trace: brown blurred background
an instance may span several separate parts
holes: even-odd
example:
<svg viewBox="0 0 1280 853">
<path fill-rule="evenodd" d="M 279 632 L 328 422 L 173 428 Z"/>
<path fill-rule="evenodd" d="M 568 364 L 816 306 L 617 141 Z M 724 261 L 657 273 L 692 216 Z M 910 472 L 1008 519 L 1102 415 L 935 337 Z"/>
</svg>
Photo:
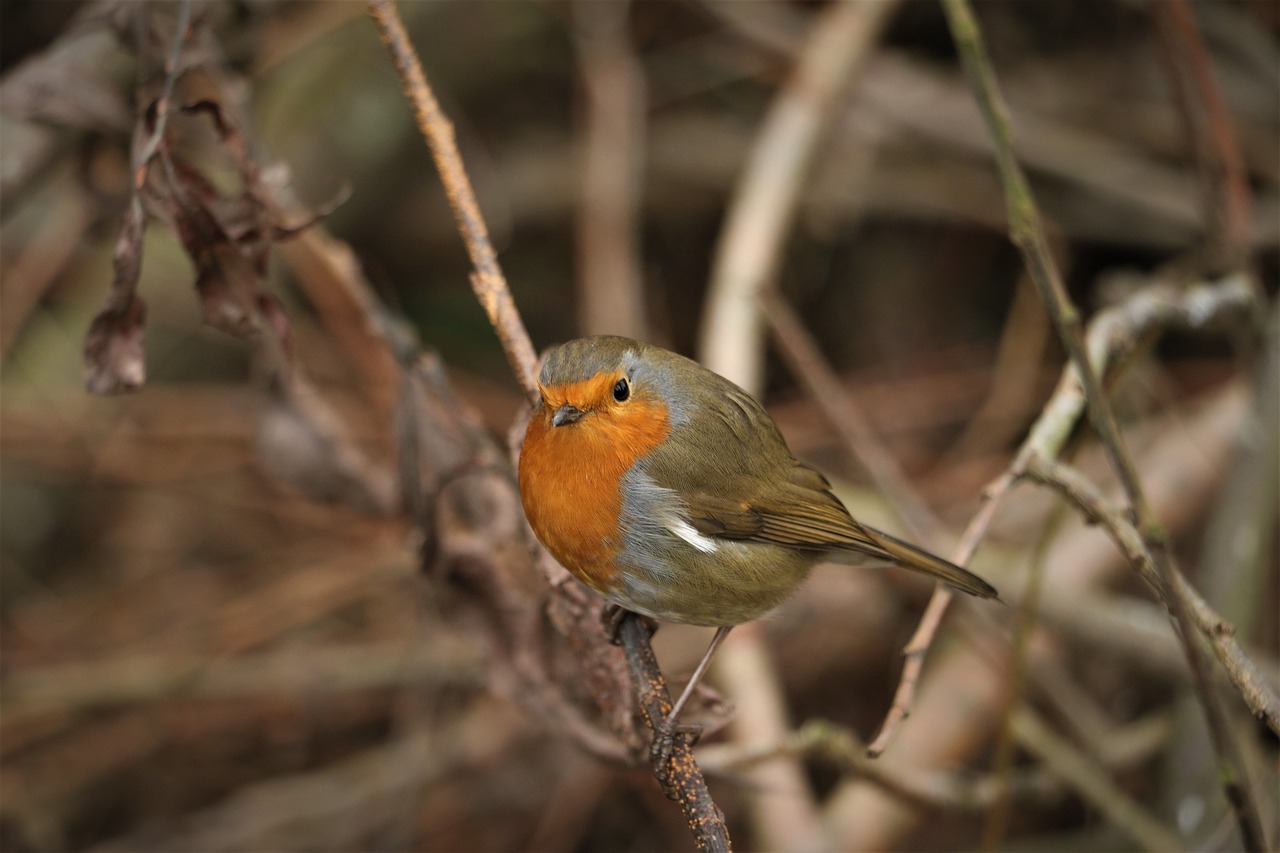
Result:
<svg viewBox="0 0 1280 853">
<path fill-rule="evenodd" d="M 298 363 L 359 453 L 363 490 L 314 482 L 294 413 L 278 398 L 257 346 L 202 324 L 190 260 L 162 222 L 148 227 L 139 292 L 147 299 L 146 386 L 134 395 L 99 397 L 84 393 L 84 335 L 106 296 L 127 188 L 136 79 L 156 72 L 108 30 L 147 6 L 4 0 L 0 95 L 3 220 L 0 281 L 0 846 L 7 850 L 118 849 L 668 849 L 689 847 L 688 830 L 645 771 L 606 767 L 489 685 L 485 643 L 418 567 L 421 536 L 396 505 L 392 387 L 375 387 L 338 337 L 354 323 L 316 301 L 315 259 L 337 265 L 342 249 L 278 245 L 264 287 L 285 305 Z M 824 3 L 654 0 L 632 3 L 406 2 L 402 10 L 437 95 L 451 119 L 513 294 L 538 348 L 589 331 L 628 331 L 694 355 L 718 241 L 749 152 Z M 1064 358 L 1010 243 L 987 142 L 937 4 L 915 0 L 898 6 L 818 146 L 779 265 L 778 282 L 927 505 L 958 532 L 1051 393 Z M 524 402 L 467 282 L 468 261 L 393 69 L 359 2 L 216 2 L 196 5 L 253 151 L 301 212 L 341 201 L 320 227 L 349 246 L 384 305 L 444 358 L 457 389 L 501 440 Z M 1073 297 L 1090 313 L 1155 280 L 1199 283 L 1230 271 L 1212 249 L 1212 193 L 1170 82 L 1170 52 L 1147 4 L 1112 0 L 977 3 L 1013 115 L 1016 138 Z M 1261 379 L 1258 329 L 1246 323 L 1207 334 L 1170 334 L 1129 365 L 1116 402 L 1184 568 L 1274 678 L 1278 612 L 1272 379 Z M 1025 487 L 1001 514 L 977 564 L 995 583 L 1019 586 L 1032 561 L 1080 581 L 1076 593 L 1121 615 L 1082 627 L 1089 606 L 1062 598 L 1039 636 L 1079 717 L 1054 721 L 1086 755 L 1118 732 L 1151 737 L 1110 778 L 1159 821 L 1198 847 L 1232 843 L 1206 740 L 1162 612 L 1103 537 L 1062 513 L 1049 493 Z M 884 715 L 927 590 L 899 579 L 825 569 L 766 625 L 794 722 L 828 718 L 870 737 Z M 1266 0 L 1192 3 L 1243 153 L 1252 205 L 1247 265 L 1274 300 L 1280 239 L 1280 7 Z M 856 513 L 891 526 L 894 516 L 780 360 L 769 354 L 765 399 L 795 450 L 829 470 Z M 978 845 L 984 815 L 900 807 L 825 814 L 833 846 L 950 849 Z M 1012 813 L 1003 842 L 1014 849 L 1126 849 L 1134 840 L 1070 787 Z M 724 770 L 711 780 L 740 850 L 763 848 L 754 797 L 790 798 Z M 1240 726 L 1275 840 L 1275 737 L 1248 722 Z M 214 183 L 235 186 L 236 170 L 194 122 L 173 122 Z M 686 674 L 706 640 L 673 625 L 655 639 L 667 673 Z M 991 771 L 994 740 L 978 726 L 938 773 Z M 1220 525 L 1257 511 L 1251 560 L 1220 561 Z M 848 783 L 826 762 L 805 762 L 806 798 L 832 809 Z M 617 208 L 625 214 L 622 267 L 611 267 L 589 225 Z M 624 104 L 621 130 L 588 155 L 600 115 L 591 98 Z M 600 270 L 627 269 L 638 289 L 599 300 Z M 1085 441 L 1075 463 L 1109 486 L 1103 457 Z M 582 190 L 589 155 L 619 181 Z M 175 4 L 151 16 L 167 46 Z M 929 738 L 909 723 L 899 741 Z"/>
</svg>

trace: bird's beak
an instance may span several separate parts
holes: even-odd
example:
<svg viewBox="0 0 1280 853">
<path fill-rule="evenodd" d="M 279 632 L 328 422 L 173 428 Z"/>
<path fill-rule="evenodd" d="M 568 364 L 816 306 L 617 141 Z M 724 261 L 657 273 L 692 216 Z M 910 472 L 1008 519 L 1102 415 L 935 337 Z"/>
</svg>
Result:
<svg viewBox="0 0 1280 853">
<path fill-rule="evenodd" d="M 565 404 L 558 408 L 552 417 L 551 421 L 554 426 L 558 427 L 578 421 L 585 413 L 585 412 L 569 404 Z"/>
</svg>

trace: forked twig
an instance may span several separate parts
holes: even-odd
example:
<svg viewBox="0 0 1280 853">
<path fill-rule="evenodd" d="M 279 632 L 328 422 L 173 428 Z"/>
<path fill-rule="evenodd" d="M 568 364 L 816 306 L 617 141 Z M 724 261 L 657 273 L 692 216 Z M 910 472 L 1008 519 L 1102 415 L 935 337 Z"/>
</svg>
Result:
<svg viewBox="0 0 1280 853">
<path fill-rule="evenodd" d="M 911 638 L 903 650 L 904 663 L 892 703 L 877 735 L 867 747 L 868 756 L 877 757 L 883 753 L 896 730 L 909 715 L 926 657 L 953 597 L 950 588 L 940 585 L 935 588 L 925 612 Z M 1007 471 L 996 479 L 984 492 L 982 505 L 970 522 L 951 556 L 951 561 L 964 567 L 971 559 L 994 518 L 999 502 L 1017 480 Z"/>
<path fill-rule="evenodd" d="M 1089 357 L 1081 327 L 1080 314 L 1069 297 L 1051 255 L 1034 197 L 1013 151 L 1008 110 L 990 62 L 980 28 L 967 0 L 943 0 L 943 7 L 966 74 L 990 132 L 995 159 L 1008 206 L 1010 237 L 1022 254 L 1082 386 L 1089 418 L 1115 469 L 1137 521 L 1146 552 L 1152 557 L 1157 574 L 1166 588 L 1175 586 L 1178 574 L 1163 531 L 1150 506 L 1111 407 Z M 1242 842 L 1249 849 L 1266 849 L 1266 839 L 1239 752 L 1206 658 L 1194 633 L 1191 617 L 1181 596 L 1167 597 L 1168 611 L 1193 673 L 1196 692 L 1206 716 L 1209 733 L 1222 768 L 1224 790 L 1235 811 Z"/>
<path fill-rule="evenodd" d="M 1083 475 L 1068 466 L 1050 459 L 1036 457 L 1029 462 L 1026 473 L 1028 477 L 1058 492 L 1076 506 L 1085 519 L 1102 527 L 1147 583 L 1161 596 L 1175 596 L 1182 599 L 1200 633 L 1208 639 L 1227 675 L 1256 718 L 1275 733 L 1280 735 L 1280 698 L 1253 661 L 1245 654 L 1236 640 L 1233 627 L 1215 611 L 1179 573 L 1173 588 L 1166 588 L 1155 571 L 1140 535 L 1123 510 L 1108 507 L 1101 494 Z"/>
</svg>

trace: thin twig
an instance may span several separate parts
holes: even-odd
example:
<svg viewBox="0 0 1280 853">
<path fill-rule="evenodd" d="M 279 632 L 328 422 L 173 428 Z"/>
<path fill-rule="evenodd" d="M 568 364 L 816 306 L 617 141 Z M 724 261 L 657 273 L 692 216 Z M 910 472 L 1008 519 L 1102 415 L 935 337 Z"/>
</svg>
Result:
<svg viewBox="0 0 1280 853">
<path fill-rule="evenodd" d="M 1020 745 L 1044 761 L 1047 766 L 1080 793 L 1112 823 L 1145 849 L 1158 852 L 1184 849 L 1185 843 L 1177 834 L 1170 831 L 1152 817 L 1150 813 L 1118 786 L 1077 748 L 1059 736 L 1039 717 L 1024 711 L 1014 714 L 1013 726 Z"/>
<path fill-rule="evenodd" d="M 182 53 L 188 36 L 192 0 L 182 0 L 179 4 L 175 38 L 164 64 L 164 78 L 161 91 L 154 102 L 155 117 L 152 132 L 135 156 L 132 166 L 135 191 L 140 191 L 146 179 L 147 166 L 162 144 L 167 123 L 171 111 L 169 107 L 178 76 Z"/>
<path fill-rule="evenodd" d="M 1152 331 L 1180 329 L 1203 330 L 1249 317 L 1254 297 L 1246 276 L 1236 275 L 1217 283 L 1183 287 L 1162 283 L 1145 287 L 1129 298 L 1094 317 L 1089 324 L 1087 345 L 1095 370 L 1104 375 L 1115 366 L 1127 362 L 1140 341 L 1149 341 Z M 984 490 L 984 503 L 970 523 L 951 559 L 959 565 L 966 565 L 994 517 L 998 502 L 1025 472 L 1030 459 L 1053 459 L 1062 449 L 1085 409 L 1084 393 L 1073 366 L 1069 365 L 1008 469 Z M 873 755 L 881 755 L 899 724 L 908 716 L 928 648 L 932 642 L 950 600 L 950 592 L 940 587 L 935 593 L 917 629 L 904 650 L 906 658 L 892 705 L 870 749 Z M 1257 669 L 1238 662 L 1248 660 L 1237 647 L 1229 652 L 1218 651 L 1238 668 Z M 1251 708 L 1258 708 L 1259 700 L 1246 696 Z"/>
<path fill-rule="evenodd" d="M 1177 572 L 1163 531 L 1148 502 L 1135 467 L 1101 383 L 1089 359 L 1078 311 L 1067 293 L 1051 255 L 1034 197 L 1013 151 L 1008 111 L 989 59 L 978 23 L 967 0 L 943 0 L 943 7 L 964 68 L 989 129 L 998 170 L 1008 206 L 1010 237 L 1020 250 L 1083 387 L 1089 418 L 1115 469 L 1138 524 L 1144 543 L 1164 584 L 1172 588 Z M 1266 849 L 1266 839 L 1227 716 L 1214 684 L 1207 660 L 1193 635 L 1191 619 L 1180 596 L 1168 598 L 1170 615 L 1192 669 L 1196 690 L 1222 770 L 1224 790 L 1236 813 L 1243 844 L 1249 849 Z"/>
<path fill-rule="evenodd" d="M 1201 161 L 1200 167 L 1207 184 L 1207 206 L 1210 212 L 1210 242 L 1219 253 L 1219 260 L 1232 269 L 1246 262 L 1251 235 L 1252 205 L 1244 161 L 1234 123 L 1227 109 L 1195 17 L 1187 0 L 1167 0 L 1151 6 L 1166 50 L 1172 79 L 1191 144 Z M 1198 100 L 1208 124 L 1207 132 L 1202 132 L 1195 107 Z"/>
<path fill-rule="evenodd" d="M 405 93 L 413 108 L 418 125 L 430 149 L 458 227 L 474 266 L 470 279 L 475 293 L 500 339 L 520 386 L 531 402 L 537 401 L 537 355 L 517 310 L 489 238 L 487 228 L 457 147 L 453 125 L 443 112 L 429 85 L 393 0 L 369 0 L 368 7 L 401 78 Z"/>
<path fill-rule="evenodd" d="M 936 547 L 941 524 L 915 493 L 902 470 L 861 411 L 854 404 L 789 304 L 772 288 L 761 295 L 761 299 L 779 351 L 807 387 L 812 398 L 870 474 L 878 487 L 890 497 L 890 504 L 897 509 L 918 540 Z M 867 751 L 872 758 L 882 754 L 900 723 L 907 717 L 926 657 L 952 599 L 951 591 L 940 584 L 935 590 L 915 632 L 903 651 L 904 665 L 894 699 L 879 732 Z M 996 498 L 1014 483 L 1011 478 L 1003 478 L 986 491 L 985 502 L 966 532 L 952 562 L 965 566 L 976 550 L 994 516 Z"/>
<path fill-rule="evenodd" d="M 953 597 L 949 588 L 939 585 L 935 589 L 916 629 L 903 651 L 904 664 L 893 700 L 879 731 L 868 747 L 868 755 L 874 758 L 882 754 L 899 726 L 909 715 L 926 657 Z M 999 502 L 1015 483 L 1017 479 L 1006 471 L 984 490 L 982 505 L 973 517 L 952 554 L 951 560 L 958 565 L 967 565 L 994 519 Z"/>
<path fill-rule="evenodd" d="M 1227 675 L 1254 715 L 1274 733 L 1280 736 L 1280 698 L 1236 640 L 1234 628 L 1214 610 L 1179 573 L 1172 588 L 1166 586 L 1153 568 L 1151 558 L 1139 534 L 1122 510 L 1109 508 L 1100 493 L 1085 477 L 1066 465 L 1048 459 L 1034 458 L 1028 465 L 1027 476 L 1059 492 L 1076 506 L 1087 520 L 1103 528 L 1146 582 L 1162 597 L 1181 598 L 1199 632 L 1208 639 Z"/>
</svg>

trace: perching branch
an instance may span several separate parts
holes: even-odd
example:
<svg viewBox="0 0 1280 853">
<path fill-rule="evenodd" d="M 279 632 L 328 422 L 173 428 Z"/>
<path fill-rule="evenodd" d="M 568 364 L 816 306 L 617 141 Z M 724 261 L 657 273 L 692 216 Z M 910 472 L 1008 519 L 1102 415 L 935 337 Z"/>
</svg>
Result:
<svg viewBox="0 0 1280 853">
<path fill-rule="evenodd" d="M 723 814 L 711 798 L 706 783 L 689 747 L 689 737 L 676 733 L 674 740 L 675 746 L 667 756 L 655 756 L 654 772 L 669 798 L 678 801 L 693 833 L 697 849 L 705 851 L 729 851 L 731 846 Z M 642 712 L 650 728 L 654 730 L 666 720 L 672 709 L 672 701 L 649 642 L 649 630 L 641 619 L 629 613 L 620 621 L 619 634 L 633 679 L 637 687 Z"/>
</svg>

